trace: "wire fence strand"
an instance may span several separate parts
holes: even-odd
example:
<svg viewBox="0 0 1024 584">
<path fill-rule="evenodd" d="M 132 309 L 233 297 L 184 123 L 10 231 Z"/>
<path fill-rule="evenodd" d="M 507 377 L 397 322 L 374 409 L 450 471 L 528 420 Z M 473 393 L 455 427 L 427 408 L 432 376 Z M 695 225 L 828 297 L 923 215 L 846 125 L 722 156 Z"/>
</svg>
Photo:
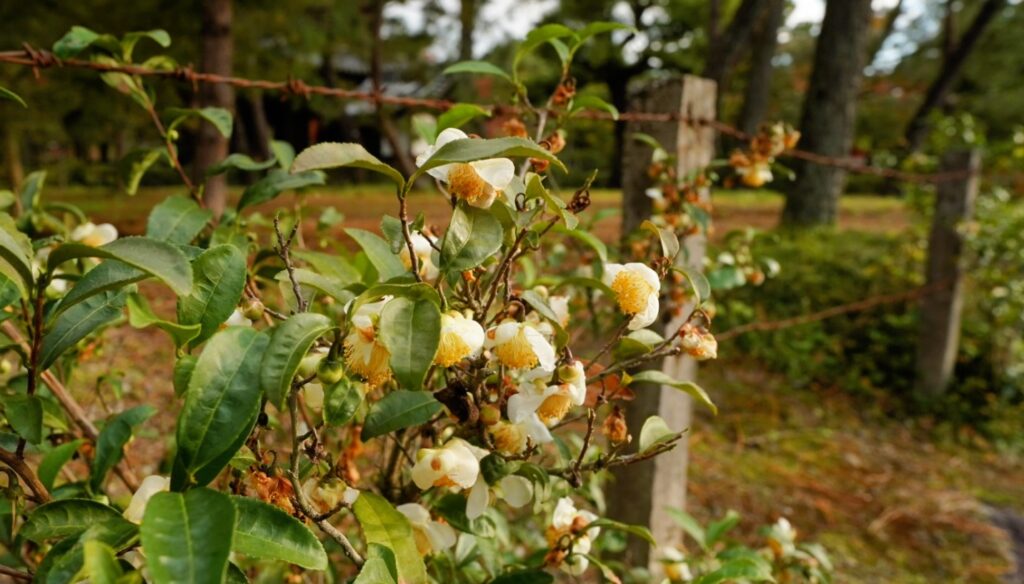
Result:
<svg viewBox="0 0 1024 584">
<path fill-rule="evenodd" d="M 119 73 L 148 77 L 167 78 L 187 82 L 195 89 L 199 84 L 225 84 L 244 89 L 252 89 L 302 97 L 320 96 L 340 100 L 362 101 L 399 107 L 446 111 L 458 103 L 450 100 L 389 95 L 379 91 L 363 91 L 308 84 L 301 80 L 292 78 L 284 81 L 266 80 L 199 72 L 189 66 L 161 69 L 131 64 L 115 64 L 75 58 L 59 59 L 50 51 L 35 48 L 24 42 L 22 50 L 0 51 L 0 63 L 31 67 L 38 79 L 40 70 L 63 67 L 92 70 L 103 73 Z M 907 182 L 931 184 L 965 179 L 971 174 L 967 171 L 920 173 L 871 165 L 856 157 L 833 157 L 798 149 L 786 150 L 782 155 L 815 164 L 839 168 L 851 173 L 870 175 Z M 584 110 L 574 115 L 581 118 L 621 123 L 684 123 L 711 127 L 721 133 L 746 142 L 751 136 L 735 127 L 717 120 L 688 116 L 678 112 L 650 112 L 628 111 L 617 115 L 603 111 Z M 497 105 L 480 105 L 494 114 L 516 115 L 522 112 L 518 107 Z"/>
</svg>

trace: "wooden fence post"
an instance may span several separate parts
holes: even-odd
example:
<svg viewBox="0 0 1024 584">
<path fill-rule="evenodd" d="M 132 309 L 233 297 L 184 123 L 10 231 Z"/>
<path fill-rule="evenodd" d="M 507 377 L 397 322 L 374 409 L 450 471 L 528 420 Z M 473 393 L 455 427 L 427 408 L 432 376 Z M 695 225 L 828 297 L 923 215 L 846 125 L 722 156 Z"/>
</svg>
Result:
<svg viewBox="0 0 1024 584">
<path fill-rule="evenodd" d="M 951 380 L 959 343 L 963 297 L 963 269 L 960 261 L 963 245 L 963 237 L 958 231 L 958 226 L 971 218 L 979 184 L 980 152 L 972 149 L 947 152 L 941 159 L 941 172 L 965 172 L 964 178 L 938 183 L 934 215 L 929 239 L 926 272 L 926 286 L 933 287 L 920 301 L 921 318 L 917 357 L 917 389 L 920 396 L 926 398 L 941 395 L 947 388 Z"/>
<path fill-rule="evenodd" d="M 686 501 L 688 446 L 684 438 L 674 450 L 643 463 L 617 468 L 608 495 L 610 517 L 629 523 L 648 525 L 660 546 L 673 546 L 682 543 L 682 531 L 666 512 L 667 508 L 684 508 Z M 650 199 L 644 194 L 651 181 L 646 172 L 651 160 L 651 148 L 630 139 L 635 132 L 649 133 L 668 149 L 673 150 L 678 160 L 678 176 L 684 176 L 693 170 L 704 167 L 714 158 L 715 136 L 712 127 L 681 122 L 677 123 L 631 123 L 627 128 L 623 162 L 623 234 L 628 233 L 651 215 Z M 715 119 L 716 85 L 714 81 L 694 76 L 685 76 L 680 79 L 659 82 L 645 88 L 632 100 L 630 111 L 677 112 L 686 118 Z M 674 431 L 690 427 L 692 408 L 691 398 L 677 390 L 664 387 L 649 387 L 638 390 L 636 399 L 627 407 L 627 423 L 635 439 L 645 420 L 652 415 L 660 415 Z M 639 538 L 630 538 L 625 559 L 631 566 L 647 566 L 656 577 L 662 571 L 657 554 Z M 663 370 L 677 379 L 696 380 L 696 362 L 688 357 L 665 359 Z M 680 261 L 699 269 L 705 253 L 704 236 L 687 238 Z M 678 329 L 683 323 L 673 318 L 663 329 L 670 333 Z M 705 198 L 710 194 L 705 191 L 700 194 Z"/>
</svg>

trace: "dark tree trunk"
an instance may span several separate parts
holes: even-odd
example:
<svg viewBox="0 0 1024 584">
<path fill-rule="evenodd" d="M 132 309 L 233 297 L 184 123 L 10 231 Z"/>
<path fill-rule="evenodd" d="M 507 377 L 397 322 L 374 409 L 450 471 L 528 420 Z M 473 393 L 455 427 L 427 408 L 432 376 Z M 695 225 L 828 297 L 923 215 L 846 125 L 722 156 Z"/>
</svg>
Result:
<svg viewBox="0 0 1024 584">
<path fill-rule="evenodd" d="M 473 57 L 473 48 L 478 8 L 478 0 L 461 0 L 460 23 L 460 33 L 459 56 L 459 61 L 471 60 Z"/>
<path fill-rule="evenodd" d="M 255 93 L 249 101 L 252 114 L 252 130 L 251 143 L 254 151 L 262 159 L 266 159 L 270 157 L 270 142 L 273 138 L 273 132 L 267 117 L 264 105 L 262 93 Z"/>
<path fill-rule="evenodd" d="M 737 9 L 727 28 L 719 34 L 714 35 L 715 42 L 710 45 L 708 56 L 703 73 L 704 77 L 712 79 L 718 84 L 720 96 L 723 92 L 724 81 L 745 47 L 749 44 L 751 33 L 757 21 L 762 8 L 767 0 L 743 0 Z"/>
<path fill-rule="evenodd" d="M 816 154 L 834 157 L 846 156 L 850 150 L 854 136 L 857 94 L 864 63 L 871 11 L 871 0 L 828 0 L 824 18 L 816 47 L 813 70 L 803 108 L 800 126 L 802 148 Z M 845 186 L 846 174 L 842 169 L 799 161 L 794 168 L 797 178 L 788 190 L 783 222 L 792 225 L 809 225 L 832 224 L 836 219 L 839 198 Z"/>
<path fill-rule="evenodd" d="M 233 49 L 232 28 L 232 0 L 202 0 L 201 50 L 200 67 L 202 72 L 230 75 L 232 71 Z M 202 182 L 206 168 L 225 158 L 228 153 L 228 139 L 221 135 L 213 125 L 203 122 L 199 128 L 194 168 L 194 175 L 197 183 Z M 219 107 L 234 112 L 234 90 L 229 84 L 201 84 L 199 93 L 200 107 Z M 222 174 L 206 180 L 203 198 L 206 206 L 218 217 L 223 213 L 227 200 L 227 178 Z"/>
<path fill-rule="evenodd" d="M 989 25 L 1007 4 L 1007 0 L 985 0 L 971 24 L 962 37 L 946 58 L 940 71 L 929 87 L 921 104 L 908 125 L 905 135 L 909 152 L 915 152 L 920 149 L 928 133 L 928 117 L 931 112 L 942 105 L 952 88 L 970 54 Z"/>
<path fill-rule="evenodd" d="M 18 133 L 10 123 L 6 123 L 3 130 L 4 150 L 4 165 L 7 177 L 9 187 L 12 191 L 16 191 L 20 186 L 24 178 L 24 168 L 22 160 L 21 148 L 21 144 Z"/>
<path fill-rule="evenodd" d="M 896 21 L 902 13 L 903 5 L 903 0 L 898 0 L 896 5 L 887 13 L 882 29 L 874 40 L 865 62 L 868 66 L 873 63 L 879 51 L 882 47 L 895 28 Z"/>
<path fill-rule="evenodd" d="M 751 63 L 739 119 L 739 127 L 744 133 L 753 134 L 766 115 L 770 101 L 773 72 L 772 62 L 778 43 L 778 30 L 782 24 L 785 5 L 785 0 L 769 0 L 761 19 L 751 38 Z"/>
<path fill-rule="evenodd" d="M 374 92 L 380 94 L 383 90 L 382 76 L 383 72 L 383 41 L 381 33 L 381 29 L 383 22 L 383 3 L 375 0 L 369 0 L 365 6 L 371 24 L 372 34 L 371 60 L 370 65 Z M 377 103 L 377 119 L 379 128 L 393 150 L 396 161 L 400 171 L 407 176 L 412 175 L 416 169 L 415 163 L 406 147 L 402 142 L 400 133 L 382 103 Z"/>
</svg>

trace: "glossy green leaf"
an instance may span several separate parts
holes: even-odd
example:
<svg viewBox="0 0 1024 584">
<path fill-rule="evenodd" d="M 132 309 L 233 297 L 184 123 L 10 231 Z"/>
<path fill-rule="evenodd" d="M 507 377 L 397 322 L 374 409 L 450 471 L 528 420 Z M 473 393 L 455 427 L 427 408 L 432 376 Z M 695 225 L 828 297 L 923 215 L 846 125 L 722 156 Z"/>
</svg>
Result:
<svg viewBox="0 0 1024 584">
<path fill-rule="evenodd" d="M 36 508 L 29 515 L 29 519 L 22 527 L 19 534 L 27 539 L 39 543 L 52 539 L 61 538 L 81 534 L 92 525 L 106 522 L 130 524 L 116 509 L 95 501 L 82 499 L 65 499 L 47 503 Z"/>
<path fill-rule="evenodd" d="M 602 264 L 607 262 L 608 255 L 606 245 L 596 236 L 591 232 L 580 229 L 570 229 L 556 224 L 554 231 L 575 239 L 589 247 L 596 253 Z"/>
<path fill-rule="evenodd" d="M 118 561 L 113 548 L 101 541 L 95 540 L 89 540 L 82 543 L 84 558 L 84 572 L 81 576 L 87 576 L 90 584 L 118 584 L 118 580 L 124 573 Z"/>
<path fill-rule="evenodd" d="M 487 210 L 461 203 L 455 210 L 441 247 L 440 266 L 443 270 L 462 272 L 477 267 L 500 250 L 502 242 L 503 232 L 500 222 Z"/>
<path fill-rule="evenodd" d="M 237 206 L 239 211 L 247 207 L 260 204 L 271 200 L 283 192 L 312 186 L 325 184 L 325 175 L 318 171 L 312 171 L 295 174 L 291 174 L 283 170 L 275 169 L 258 181 L 245 189 Z"/>
<path fill-rule="evenodd" d="M 62 540 L 53 546 L 53 551 L 46 557 L 36 573 L 36 581 L 42 581 L 48 584 L 75 584 L 81 581 L 85 567 L 85 546 L 90 542 L 99 542 L 113 549 L 116 553 L 122 551 L 138 540 L 138 529 L 136 525 L 121 518 L 111 518 L 92 524 L 79 535 Z"/>
<path fill-rule="evenodd" d="M 80 52 L 92 44 L 100 35 L 87 28 L 79 26 L 73 26 L 70 31 L 53 44 L 53 54 L 60 59 L 65 59 L 73 57 Z"/>
<path fill-rule="evenodd" d="M 638 382 L 659 384 L 681 390 L 708 407 L 713 413 L 717 415 L 717 407 L 711 400 L 705 390 L 693 382 L 677 380 L 659 370 L 647 370 L 631 376 L 629 383 L 634 383 Z"/>
<path fill-rule="evenodd" d="M 398 584 L 398 573 L 397 564 L 394 552 L 390 549 L 380 544 L 370 543 L 368 548 L 364 564 L 357 577 L 351 584 Z"/>
<path fill-rule="evenodd" d="M 355 415 L 364 400 L 364 395 L 359 385 L 344 377 L 336 384 L 326 387 L 323 412 L 324 422 L 331 426 L 341 426 L 347 424 Z"/>
<path fill-rule="evenodd" d="M 544 25 L 538 27 L 529 32 L 523 41 L 517 48 L 513 63 L 513 72 L 517 71 L 519 63 L 526 54 L 546 43 L 550 43 L 552 40 L 562 38 L 575 37 L 575 33 L 566 26 L 559 24 L 552 23 Z"/>
<path fill-rule="evenodd" d="M 52 490 L 57 476 L 64 465 L 72 459 L 78 450 L 86 441 L 85 439 L 77 439 L 65 443 L 55 447 L 44 455 L 39 464 L 37 471 L 37 475 L 40 481 L 48 490 Z"/>
<path fill-rule="evenodd" d="M 127 301 L 129 323 L 132 327 L 140 329 L 151 326 L 155 326 L 169 334 L 178 349 L 200 334 L 200 324 L 185 325 L 162 319 L 155 315 L 144 297 L 136 293 L 128 294 Z"/>
<path fill-rule="evenodd" d="M 103 246 L 93 247 L 76 243 L 66 243 L 56 248 L 49 256 L 48 265 L 51 272 L 66 261 L 87 257 L 96 257 L 117 260 L 148 273 L 166 282 L 177 295 L 187 294 L 191 290 L 192 282 L 192 270 L 187 258 L 181 250 L 169 243 L 145 237 L 124 237 Z"/>
<path fill-rule="evenodd" d="M 327 142 L 314 145 L 304 150 L 296 156 L 291 166 L 290 173 L 297 173 L 315 170 L 325 170 L 337 168 L 359 168 L 382 174 L 397 184 L 400 189 L 405 185 L 405 179 L 399 171 L 381 161 L 367 151 L 362 145 L 355 143 L 345 143 Z"/>
<path fill-rule="evenodd" d="M 653 546 L 657 546 L 657 543 L 649 528 L 644 526 L 627 524 L 606 518 L 599 518 L 588 524 L 588 528 L 595 527 L 632 534 L 645 540 Z"/>
<path fill-rule="evenodd" d="M 325 570 L 328 564 L 328 558 L 320 541 L 304 524 L 279 508 L 255 499 L 237 496 L 232 498 L 237 510 L 233 551 L 254 558 L 277 560 L 283 561 L 313 570 Z"/>
<path fill-rule="evenodd" d="M 722 561 L 719 567 L 713 571 L 703 575 L 695 580 L 693 584 L 721 584 L 740 581 L 753 583 L 764 582 L 776 582 L 772 574 L 772 566 L 767 559 L 752 553 Z"/>
<path fill-rule="evenodd" d="M 208 122 L 215 127 L 220 134 L 225 138 L 230 138 L 233 128 L 233 118 L 231 112 L 223 108 L 215 107 L 206 107 L 202 108 L 185 109 L 181 108 L 171 108 L 166 112 L 177 119 L 171 122 L 169 128 L 174 128 L 183 119 L 190 117 L 198 117 Z"/>
<path fill-rule="evenodd" d="M 164 241 L 174 244 L 190 244 L 213 217 L 213 213 L 207 209 L 201 208 L 194 200 L 180 196 L 170 196 L 154 207 L 150 213 L 147 223 L 146 235 L 153 239 Z"/>
<path fill-rule="evenodd" d="M 443 70 L 443 74 L 447 75 L 456 74 L 479 74 L 496 76 L 511 82 L 512 80 L 509 74 L 499 67 L 491 63 L 483 61 L 462 61 L 449 66 Z"/>
<path fill-rule="evenodd" d="M 0 218 L 0 259 L 4 260 L 18 277 L 18 282 L 23 291 L 33 288 L 34 280 L 31 257 L 32 250 L 31 243 L 25 235 L 19 232 L 12 217 L 7 213 L 1 213 Z"/>
<path fill-rule="evenodd" d="M 4 416 L 16 433 L 31 444 L 39 444 L 42 439 L 43 410 L 40 398 L 35 395 L 16 394 L 3 398 Z"/>
<path fill-rule="evenodd" d="M 230 496 L 209 489 L 199 488 L 184 493 L 161 492 L 155 495 L 148 502 L 140 530 L 142 544 L 146 554 L 148 568 L 154 584 L 219 584 L 225 579 L 237 515 Z"/>
<path fill-rule="evenodd" d="M 478 105 L 465 103 L 459 103 L 454 105 L 437 118 L 436 134 L 448 128 L 459 128 L 475 118 L 482 117 L 490 117 L 490 111 Z"/>
<path fill-rule="evenodd" d="M 4 87 L 0 87 L 0 99 L 5 99 L 19 104 L 26 109 L 28 107 L 26 103 L 19 95 L 12 91 Z"/>
<path fill-rule="evenodd" d="M 680 243 L 678 237 L 673 230 L 659 227 L 649 220 L 644 220 L 639 228 L 649 231 L 657 237 L 661 246 L 662 254 L 665 258 L 672 260 L 678 255 L 680 248 Z"/>
<path fill-rule="evenodd" d="M 166 149 L 161 148 L 152 148 L 148 150 L 142 150 L 136 151 L 130 154 L 121 163 L 127 167 L 125 192 L 130 196 L 136 195 L 143 179 L 145 175 L 154 164 L 159 160 L 167 157 Z"/>
<path fill-rule="evenodd" d="M 364 423 L 361 438 L 365 441 L 401 429 L 425 423 L 442 410 L 442 405 L 429 392 L 423 391 L 396 390 L 387 394 L 379 401 L 372 405 Z"/>
<path fill-rule="evenodd" d="M 301 286 L 309 288 L 338 300 L 343 305 L 354 297 L 354 293 L 347 289 L 342 283 L 335 279 L 303 268 L 293 269 L 294 278 Z M 290 277 L 287 270 L 283 270 L 275 276 L 275 280 L 290 287 Z"/>
<path fill-rule="evenodd" d="M 439 344 L 441 315 L 438 305 L 426 298 L 395 297 L 384 305 L 379 322 L 380 339 L 391 355 L 389 362 L 395 378 L 403 388 L 417 390 L 422 388 L 424 378 L 433 361 Z"/>
<path fill-rule="evenodd" d="M 194 348 L 212 336 L 231 315 L 240 301 L 244 289 L 246 277 L 246 259 L 234 245 L 218 245 L 202 253 L 192 264 L 195 275 L 192 290 L 186 295 L 180 296 L 177 307 L 178 321 L 184 325 L 200 325 L 201 329 L 198 335 L 191 343 Z"/>
<path fill-rule="evenodd" d="M 379 281 L 383 282 L 408 273 L 407 269 L 396 254 L 391 252 L 390 246 L 383 238 L 365 230 L 353 228 L 349 228 L 344 231 L 356 241 L 366 254 L 370 262 L 378 272 Z"/>
<path fill-rule="evenodd" d="M 172 375 L 173 388 L 176 396 L 182 396 L 186 391 L 198 358 L 193 355 L 187 354 L 180 357 L 175 363 Z"/>
<path fill-rule="evenodd" d="M 49 317 L 51 320 L 65 310 L 97 294 L 110 291 L 116 291 L 130 284 L 139 282 L 149 277 L 147 273 L 116 260 L 104 260 L 79 279 L 51 313 Z"/>
<path fill-rule="evenodd" d="M 687 267 L 682 268 L 672 268 L 677 272 L 685 276 L 689 284 L 697 299 L 697 305 L 701 304 L 709 299 L 711 295 L 711 284 L 701 271 Z"/>
<path fill-rule="evenodd" d="M 704 549 L 707 549 L 705 531 L 698 521 L 690 515 L 681 509 L 669 508 L 667 511 L 674 522 L 696 542 Z"/>
<path fill-rule="evenodd" d="M 650 416 L 645 421 L 641 430 L 639 439 L 638 452 L 643 453 L 648 451 L 653 447 L 666 441 L 678 435 L 668 427 L 666 422 L 660 416 Z"/>
<path fill-rule="evenodd" d="M 622 338 L 619 343 L 613 351 L 615 358 L 619 360 L 624 360 L 651 352 L 655 346 L 663 342 L 664 338 L 657 333 L 648 329 L 641 329 L 632 332 Z"/>
<path fill-rule="evenodd" d="M 268 401 L 276 406 L 279 410 L 283 410 L 291 388 L 291 384 L 301 362 L 317 339 L 331 330 L 334 326 L 330 319 L 324 315 L 313 313 L 299 313 L 292 316 L 274 328 L 269 345 L 264 355 L 260 372 L 260 388 L 265 394 Z"/>
<path fill-rule="evenodd" d="M 547 160 L 564 171 L 565 167 L 557 157 L 537 144 L 527 139 L 514 137 L 491 139 L 465 139 L 455 140 L 444 145 L 422 164 L 410 181 L 414 181 L 429 170 L 446 164 L 468 162 L 492 158 L 506 158 L 517 157 L 538 158 Z"/>
<path fill-rule="evenodd" d="M 124 447 L 132 437 L 135 428 L 147 420 L 156 412 L 155 408 L 149 405 L 142 405 L 121 412 L 108 421 L 99 434 L 96 441 L 96 452 L 91 465 L 90 484 L 93 491 L 100 491 L 107 474 L 123 457 L 123 451 Z"/>
<path fill-rule="evenodd" d="M 267 335 L 246 327 L 231 327 L 216 334 L 210 339 L 197 361 L 185 393 L 185 399 L 177 424 L 177 458 L 172 478 L 172 487 L 179 488 L 192 482 L 202 485 L 210 481 L 229 461 L 251 430 L 259 411 L 262 394 L 259 385 L 260 365 L 269 340 Z"/>
<path fill-rule="evenodd" d="M 232 153 L 223 160 L 207 169 L 205 174 L 209 177 L 221 174 L 231 169 L 235 169 L 247 172 L 252 172 L 264 170 L 272 167 L 277 164 L 276 158 L 272 157 L 263 161 L 257 161 L 249 156 L 239 153 Z"/>
<path fill-rule="evenodd" d="M 398 511 L 384 498 L 372 492 L 363 491 L 353 506 L 353 511 L 362 528 L 367 544 L 378 544 L 391 550 L 395 557 L 400 580 L 407 584 L 425 584 L 429 582 L 423 560 L 417 549 L 411 525 L 405 516 Z"/>
<path fill-rule="evenodd" d="M 591 37 L 599 34 L 603 34 L 617 30 L 636 30 L 628 25 L 617 22 L 607 21 L 595 21 L 589 23 L 575 33 L 577 44 L 581 44 Z"/>
<path fill-rule="evenodd" d="M 584 110 L 603 111 L 611 115 L 613 120 L 618 120 L 619 116 L 619 111 L 614 105 L 594 95 L 585 94 L 577 96 L 573 99 L 572 112 L 576 112 Z"/>
<path fill-rule="evenodd" d="M 50 367 L 60 355 L 101 326 L 112 321 L 121 315 L 127 296 L 126 292 L 107 291 L 93 296 L 61 313 L 54 321 L 43 338 L 39 359 L 40 368 L 44 370 Z"/>
</svg>

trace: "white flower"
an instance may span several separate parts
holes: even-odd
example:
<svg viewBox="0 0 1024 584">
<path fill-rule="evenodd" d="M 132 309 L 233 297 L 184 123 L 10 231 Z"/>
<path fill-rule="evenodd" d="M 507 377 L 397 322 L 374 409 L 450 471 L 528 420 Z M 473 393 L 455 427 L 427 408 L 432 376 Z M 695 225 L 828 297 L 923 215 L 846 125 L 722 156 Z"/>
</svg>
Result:
<svg viewBox="0 0 1024 584">
<path fill-rule="evenodd" d="M 686 353 L 698 360 L 716 359 L 717 355 L 717 339 L 708 331 L 702 327 L 698 327 L 688 323 L 682 326 L 680 332 L 680 345 Z"/>
<path fill-rule="evenodd" d="M 589 560 L 583 555 L 590 552 L 592 541 L 600 534 L 600 527 L 586 528 L 589 524 L 596 520 L 597 516 L 586 510 L 578 510 L 569 497 L 564 497 L 559 500 L 553 513 L 551 525 L 547 531 L 546 536 L 549 546 L 553 548 L 563 544 L 565 535 L 572 537 L 572 554 L 567 557 L 562 565 L 562 569 L 572 575 L 579 575 L 589 566 Z"/>
<path fill-rule="evenodd" d="M 550 435 L 545 428 L 543 434 L 530 427 L 538 420 L 544 426 L 550 426 L 562 420 L 572 407 L 582 405 L 586 398 L 586 377 L 582 362 L 577 360 L 570 365 L 560 368 L 559 373 L 560 384 L 544 386 L 534 382 L 523 383 L 519 387 L 519 392 L 509 398 L 507 406 L 509 419 L 513 422 L 525 424 L 531 437 L 538 442 L 550 441 Z"/>
<path fill-rule="evenodd" d="M 736 169 L 737 173 L 739 174 L 744 185 L 753 188 L 758 188 L 773 180 L 773 176 L 770 165 L 767 161 L 759 161 L 746 166 L 742 166 Z"/>
<path fill-rule="evenodd" d="M 430 241 L 436 241 L 434 237 L 426 236 L 419 232 L 411 232 L 410 238 L 414 252 L 418 261 L 419 271 L 419 275 L 426 280 L 433 280 L 437 278 L 439 274 L 439 270 L 432 260 L 433 248 Z M 408 245 L 403 244 L 399 253 L 400 258 L 404 266 L 408 269 L 412 267 Z"/>
<path fill-rule="evenodd" d="M 412 470 L 412 479 L 422 491 L 434 487 L 449 487 L 454 490 L 469 489 L 476 483 L 480 470 L 478 459 L 468 443 L 458 438 L 453 438 L 440 448 L 432 449 L 424 448 L 419 450 L 416 455 L 417 461 Z"/>
<path fill-rule="evenodd" d="M 792 554 L 795 550 L 795 543 L 797 535 L 796 530 L 785 517 L 780 517 L 775 524 L 770 527 L 768 535 L 768 541 L 769 545 L 777 555 L 787 555 Z"/>
<path fill-rule="evenodd" d="M 456 311 L 451 311 L 441 315 L 441 329 L 439 345 L 433 362 L 442 367 L 449 367 L 466 358 L 472 359 L 479 356 L 484 345 L 485 335 L 483 328 L 478 322 Z"/>
<path fill-rule="evenodd" d="M 378 338 L 376 326 L 384 306 L 392 297 L 386 296 L 379 301 L 362 305 L 356 310 L 351 319 L 351 328 L 343 343 L 345 350 L 345 359 L 348 370 L 363 377 L 371 387 L 378 387 L 389 380 L 391 376 L 389 351 Z"/>
<path fill-rule="evenodd" d="M 652 200 L 652 206 L 654 210 L 661 212 L 665 211 L 668 206 L 668 202 L 664 195 L 662 188 L 649 188 L 645 190 L 645 195 Z"/>
<path fill-rule="evenodd" d="M 170 487 L 170 478 L 157 475 L 149 475 L 143 480 L 139 487 L 133 495 L 128 506 L 123 515 L 128 520 L 137 524 L 141 524 L 147 504 L 154 495 L 160 492 L 169 491 Z"/>
<path fill-rule="evenodd" d="M 548 298 L 548 303 L 557 318 L 559 324 L 564 328 L 568 326 L 570 315 L 569 309 L 570 297 L 566 295 L 553 295 Z"/>
<path fill-rule="evenodd" d="M 527 323 L 521 323 L 511 320 L 507 320 L 487 331 L 484 346 L 492 351 L 496 358 L 507 367 L 514 369 L 530 369 L 536 367 L 549 372 L 553 371 L 555 366 L 555 351 L 549 342 L 539 330 Z"/>
<path fill-rule="evenodd" d="M 516 475 L 508 475 L 499 480 L 497 485 L 493 487 L 489 485 L 481 475 L 470 491 L 466 508 L 466 516 L 470 519 L 476 519 L 482 515 L 490 502 L 490 495 L 492 491 L 512 508 L 520 508 L 530 502 L 533 497 L 533 484 L 524 477 Z"/>
<path fill-rule="evenodd" d="M 302 484 L 302 491 L 307 501 L 320 513 L 326 513 L 342 505 L 351 507 L 359 497 L 360 491 L 349 486 L 342 480 L 335 478 L 322 481 L 312 476 Z"/>
<path fill-rule="evenodd" d="M 511 160 L 504 158 L 496 158 L 463 163 L 448 164 L 427 170 L 428 174 L 447 184 L 449 193 L 459 199 L 464 200 L 469 204 L 481 208 L 489 208 L 498 194 L 506 189 L 515 176 L 515 166 Z M 433 146 L 417 157 L 416 164 L 421 167 L 438 149 L 449 143 L 458 140 L 469 139 L 465 133 L 455 128 L 448 128 L 439 134 Z"/>
<path fill-rule="evenodd" d="M 424 556 L 443 551 L 455 545 L 457 537 L 453 528 L 446 524 L 433 520 L 428 510 L 419 504 L 413 502 L 397 506 L 398 511 L 407 517 L 412 527 L 418 551 Z"/>
<path fill-rule="evenodd" d="M 536 442 L 545 442 L 550 441 L 550 434 L 540 421 L 535 419 L 540 431 L 535 430 L 531 432 L 524 423 L 513 423 L 500 420 L 487 429 L 497 452 L 507 456 L 517 455 L 525 451 L 528 445 L 528 438 L 533 437 Z M 533 435 L 539 435 L 542 439 L 538 440 Z"/>
<path fill-rule="evenodd" d="M 666 577 L 672 582 L 688 582 L 693 579 L 693 575 L 686 561 L 685 555 L 678 549 L 674 547 L 669 547 L 661 550 L 661 561 Z"/>
<path fill-rule="evenodd" d="M 94 247 L 98 247 L 112 242 L 118 238 L 118 231 L 112 224 L 106 223 L 98 225 L 91 222 L 87 222 L 76 227 L 72 232 L 70 236 L 71 240 L 86 245 Z"/>
<path fill-rule="evenodd" d="M 225 322 L 225 326 L 252 326 L 252 321 L 243 315 L 239 309 L 235 309 Z"/>
<path fill-rule="evenodd" d="M 645 264 L 640 263 L 616 264 L 610 263 L 605 265 L 603 280 L 614 292 L 620 309 L 625 313 L 632 316 L 628 326 L 631 331 L 647 327 L 657 319 L 659 308 L 660 281 L 656 272 Z"/>
</svg>

